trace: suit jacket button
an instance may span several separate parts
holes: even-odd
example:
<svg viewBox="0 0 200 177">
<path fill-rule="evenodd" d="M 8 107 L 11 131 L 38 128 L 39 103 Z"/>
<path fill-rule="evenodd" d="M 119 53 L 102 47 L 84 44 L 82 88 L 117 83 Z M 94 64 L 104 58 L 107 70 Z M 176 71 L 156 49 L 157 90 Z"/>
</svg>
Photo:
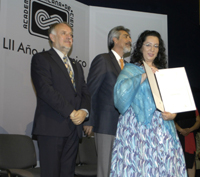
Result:
<svg viewBox="0 0 200 177">
<path fill-rule="evenodd" d="M 75 97 L 77 97 L 77 93 L 76 92 Z"/>
</svg>

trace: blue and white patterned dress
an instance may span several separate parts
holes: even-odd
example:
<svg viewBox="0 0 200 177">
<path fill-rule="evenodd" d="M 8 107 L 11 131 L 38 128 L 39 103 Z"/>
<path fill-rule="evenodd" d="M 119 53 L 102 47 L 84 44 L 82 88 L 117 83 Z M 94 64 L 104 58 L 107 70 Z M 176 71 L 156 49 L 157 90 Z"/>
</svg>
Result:
<svg viewBox="0 0 200 177">
<path fill-rule="evenodd" d="M 137 118 L 134 110 L 131 104 L 128 109 L 119 118 L 115 141 L 113 147 L 110 177 L 187 177 L 184 157 L 183 153 L 175 128 L 173 121 L 170 122 L 164 121 L 160 112 L 155 110 L 148 123 L 141 119 Z M 120 94 L 124 95 L 128 91 L 123 92 L 120 88 Z M 116 102 L 118 101 L 114 100 L 120 111 L 120 107 Z M 124 100 L 120 100 L 119 105 Z M 132 66 L 130 66 L 131 70 L 133 69 Z M 166 126 L 166 122 L 169 123 Z M 127 70 L 125 69 L 124 74 Z M 128 101 L 126 97 L 126 102 Z"/>
</svg>

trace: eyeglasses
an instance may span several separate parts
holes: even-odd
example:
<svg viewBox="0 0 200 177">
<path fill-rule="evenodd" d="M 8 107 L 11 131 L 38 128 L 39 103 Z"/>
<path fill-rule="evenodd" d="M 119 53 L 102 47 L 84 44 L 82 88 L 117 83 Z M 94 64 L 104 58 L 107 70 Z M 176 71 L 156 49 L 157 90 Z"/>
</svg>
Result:
<svg viewBox="0 0 200 177">
<path fill-rule="evenodd" d="M 152 46 L 157 49 L 159 48 L 159 45 L 157 44 L 153 45 L 150 43 L 145 43 L 147 44 L 142 44 L 147 48 L 152 48 Z"/>
</svg>

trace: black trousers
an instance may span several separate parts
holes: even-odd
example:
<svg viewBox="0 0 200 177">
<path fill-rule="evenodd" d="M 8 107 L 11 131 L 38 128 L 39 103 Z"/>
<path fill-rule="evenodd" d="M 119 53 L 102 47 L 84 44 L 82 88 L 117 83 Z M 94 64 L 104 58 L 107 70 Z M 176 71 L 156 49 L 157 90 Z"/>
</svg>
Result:
<svg viewBox="0 0 200 177">
<path fill-rule="evenodd" d="M 74 177 L 75 165 L 77 150 L 78 150 L 79 138 L 77 132 L 78 131 L 74 131 L 67 137 L 63 137 L 43 136 L 37 136 L 38 141 L 39 153 L 40 161 L 41 173 L 41 177 Z"/>
</svg>

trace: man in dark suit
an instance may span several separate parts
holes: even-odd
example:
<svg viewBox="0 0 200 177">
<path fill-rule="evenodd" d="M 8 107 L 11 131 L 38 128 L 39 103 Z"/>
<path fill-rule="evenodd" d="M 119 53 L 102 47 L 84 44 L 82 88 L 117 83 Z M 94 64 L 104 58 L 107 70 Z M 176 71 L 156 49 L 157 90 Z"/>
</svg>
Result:
<svg viewBox="0 0 200 177">
<path fill-rule="evenodd" d="M 124 65 L 120 63 L 120 59 L 123 59 L 124 54 L 131 51 L 131 40 L 129 32 L 129 29 L 127 29 L 122 26 L 117 26 L 110 31 L 108 35 L 108 43 L 109 53 L 101 54 L 95 57 L 95 58 L 92 62 L 89 73 L 87 82 L 88 86 L 91 96 L 91 110 L 89 120 L 84 123 L 84 130 L 86 134 L 90 135 L 92 131 L 92 127 L 95 134 L 95 139 L 97 151 L 98 158 L 98 162 L 97 177 L 109 177 L 111 156 L 113 142 L 115 137 L 119 113 L 114 106 L 113 90 L 117 78 L 121 70 L 121 66 Z"/>
<path fill-rule="evenodd" d="M 74 177 L 75 162 L 79 139 L 82 134 L 82 123 L 88 115 L 88 111 L 90 108 L 90 98 L 86 83 L 85 82 L 82 67 L 74 59 L 68 58 L 67 54 L 70 50 L 73 42 L 73 32 L 71 27 L 66 22 L 51 25 L 49 32 L 49 37 L 52 48 L 48 51 L 39 53 L 33 56 L 31 67 L 31 75 L 33 83 L 35 87 L 37 98 L 37 106 L 36 108 L 32 134 L 37 137 L 38 142 L 41 172 L 41 177 Z"/>
</svg>

